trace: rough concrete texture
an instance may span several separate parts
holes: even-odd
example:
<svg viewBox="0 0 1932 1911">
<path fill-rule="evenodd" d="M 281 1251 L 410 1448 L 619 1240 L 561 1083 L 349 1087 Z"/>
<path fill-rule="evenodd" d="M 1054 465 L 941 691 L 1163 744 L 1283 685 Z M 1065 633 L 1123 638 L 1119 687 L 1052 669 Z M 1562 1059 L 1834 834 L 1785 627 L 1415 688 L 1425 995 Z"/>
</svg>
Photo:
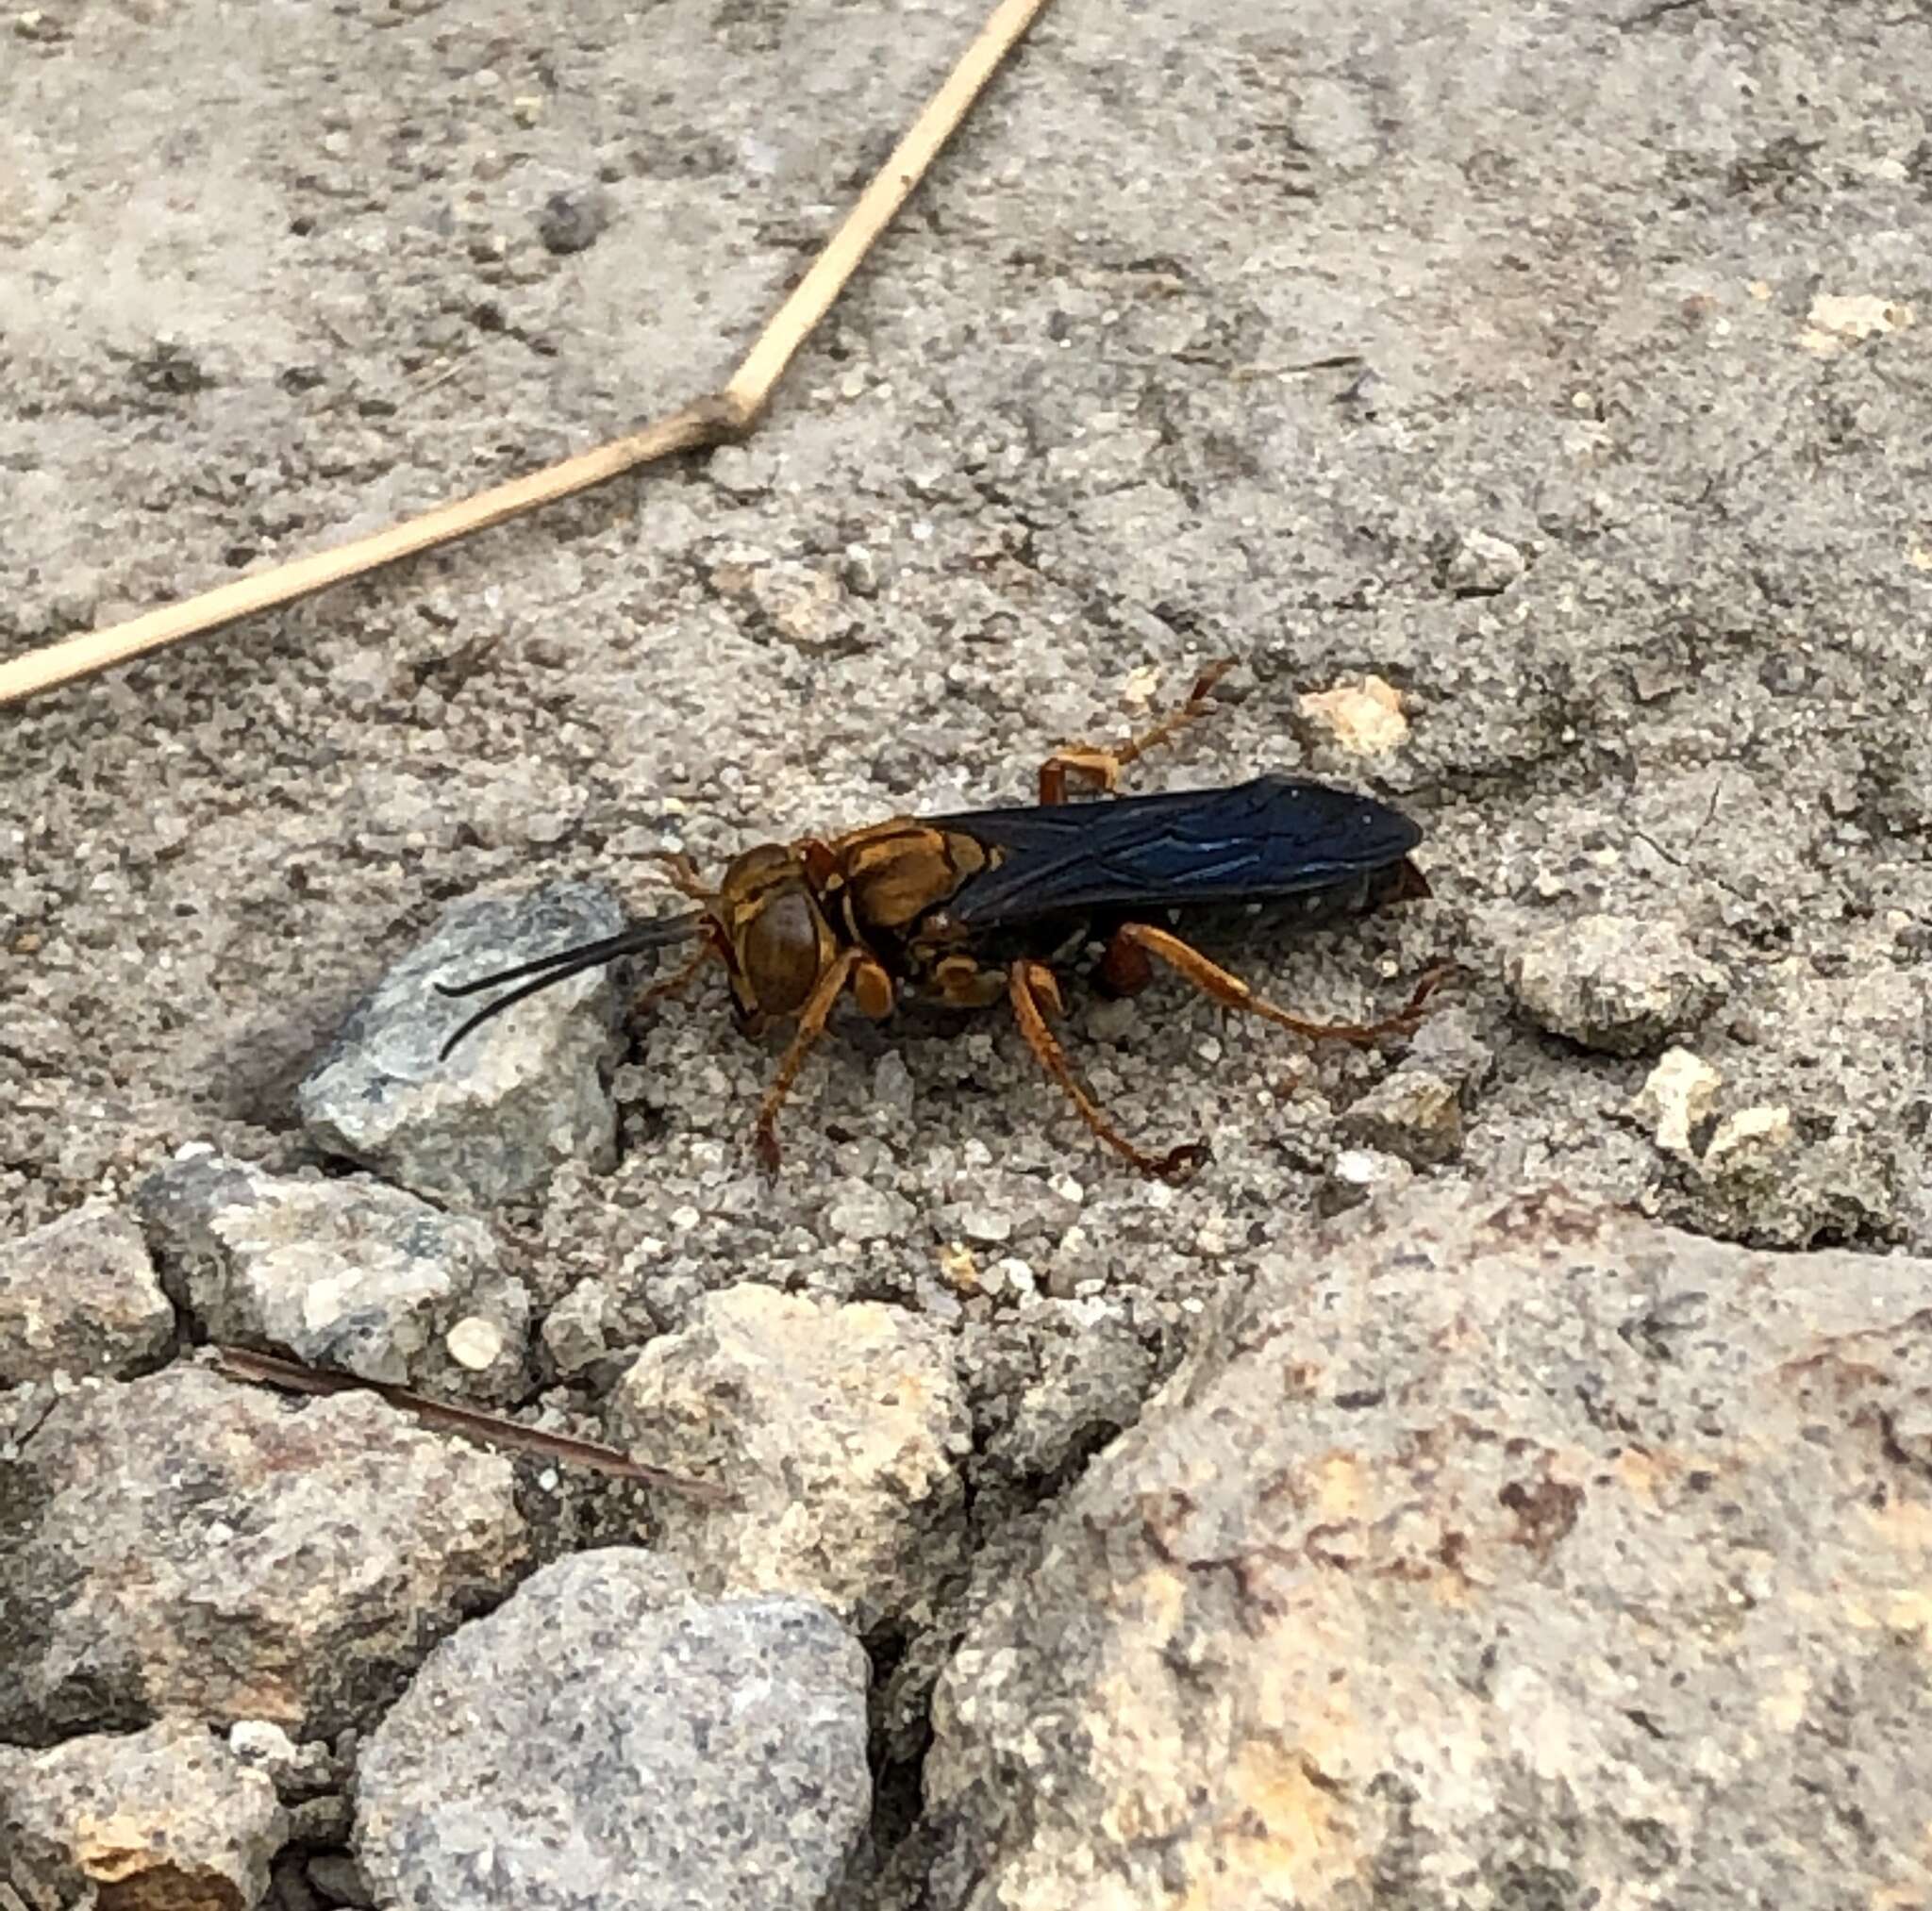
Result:
<svg viewBox="0 0 1932 1911">
<path fill-rule="evenodd" d="M 196 1720 L 173 1718 L 128 1736 L 87 1736 L 38 1753 L 0 1749 L 0 1891 L 13 1890 L 9 1903 L 117 1906 L 144 1911 L 252 1911 L 267 1891 L 271 1861 L 289 1829 L 271 1779 L 244 1764 Z"/>
<path fill-rule="evenodd" d="M 1314 1014 L 1393 1005 L 1434 958 L 1460 970 L 1411 1046 L 1314 1055 L 1165 984 L 1131 1005 L 1070 992 L 1069 1048 L 1126 1126 L 1161 1142 L 1208 1136 L 1215 1160 L 1185 1189 L 1142 1184 L 1094 1147 L 1004 1020 L 840 1022 L 785 1112 L 786 1174 L 759 1180 L 748 1133 L 774 1052 L 732 1032 L 718 978 L 632 1024 L 614 1063 L 615 1165 L 572 1160 L 491 1217 L 539 1312 L 595 1281 L 542 1343 L 588 1418 L 613 1365 L 735 1283 L 904 1306 L 956 1333 L 974 1425 L 1017 1443 L 972 1533 L 988 1558 L 1188 1346 L 1208 1305 L 1334 1210 L 1380 1203 L 1418 1177 L 1504 1191 L 1545 1176 L 1740 1242 L 1932 1251 L 1924 1139 L 1932 919 L 1932 550 L 1922 449 L 1932 436 L 1932 14 L 1890 0 L 1592 0 L 1548 8 L 1058 0 L 790 376 L 758 436 L 0 718 L 0 1234 L 14 1236 L 130 1186 L 194 1139 L 278 1173 L 319 1165 L 295 1093 L 369 993 L 454 905 L 576 880 L 662 908 L 647 852 L 684 848 L 708 872 L 758 839 L 1023 795 L 1055 742 L 1124 735 L 1224 653 L 1241 659 L 1218 712 L 1135 773 L 1141 788 L 1210 783 L 1274 767 L 1349 779 L 1415 814 L 1435 901 L 1232 955 L 1257 985 Z M 973 28 L 982 0 L 867 10 L 811 0 L 281 6 L 270 32 L 214 0 L 49 1 L 0 44 L 0 654 L 172 598 L 596 441 L 716 384 Z M 1639 1099 L 1657 1057 L 1580 1048 L 1519 1008 L 1507 980 L 1523 951 L 1554 937 L 1553 1001 L 1588 988 L 1575 924 L 1599 916 L 1667 926 L 1724 988 L 1674 1039 L 1710 1072 L 1678 1138 Z M 1087 1307 L 1103 1368 L 1087 1401 L 1052 1301 Z M 32 1428 L 39 1394 L 0 1404 L 0 1426 Z"/>
<path fill-rule="evenodd" d="M 497 1612 L 463 1628 L 439 1649 L 364 1749 L 358 1774 L 356 1852 L 379 1904 L 425 1911 L 806 1911 L 826 1903 L 862 1853 L 871 1786 L 866 1762 L 866 1654 L 824 1606 L 800 1598 L 699 1599 L 676 1570 L 637 1548 L 595 1550 L 541 1570 Z"/>
<path fill-rule="evenodd" d="M 1923 1754 L 1932 1701 L 1922 1669 L 1932 1533 L 1924 1453 L 1932 1260 L 1753 1255 L 1554 1196 L 1486 1197 L 1450 1188 L 1348 1220 L 1323 1252 L 1264 1264 L 1126 1436 L 1099 1458 L 1051 1516 L 1036 1563 L 991 1599 L 941 1683 L 925 1791 L 940 1851 L 931 1903 L 978 1911 L 1093 1907 L 1658 1903 L 1824 1905 L 1926 1902 Z"/>
<path fill-rule="evenodd" d="M 201 1135 L 259 1156 L 301 1149 L 292 1091 L 371 987 L 451 900 L 570 875 L 661 906 L 641 853 L 681 844 L 708 867 L 758 838 L 1021 792 L 1054 741 L 1120 732 L 1223 651 L 1243 659 L 1232 704 L 1142 775 L 1182 785 L 1273 765 L 1367 778 L 1423 820 L 1436 904 L 1241 956 L 1258 981 L 1323 1011 L 1386 1002 L 1429 956 L 1453 956 L 1498 1070 L 1468 1117 L 1462 1172 L 1485 1180 L 1557 1165 L 1575 1184 L 1641 1198 L 1665 1165 L 1606 1111 L 1640 1086 L 1641 1063 L 1555 1047 L 1512 1012 L 1503 970 L 1534 934 L 1601 910 L 1677 923 L 1730 982 L 1695 1040 L 1743 1105 L 1773 1102 L 1895 1169 L 1859 1239 L 1924 1239 L 1919 1134 L 1932 779 L 1924 642 L 1932 558 L 1910 459 L 1932 414 L 1924 137 L 1932 19 L 1883 6 L 1303 7 L 1277 18 L 1183 0 L 1131 8 L 1058 0 L 903 224 L 800 361 L 758 438 L 8 716 L 1 840 L 0 1203 L 31 1225 Z M 8 43 L 0 139 L 7 647 L 183 592 L 591 440 L 715 383 L 978 17 L 976 0 L 907 8 L 875 36 L 833 5 L 502 10 L 290 8 L 260 36 L 202 0 L 161 10 L 57 8 Z M 1096 1153 L 1004 1022 L 841 1031 L 788 1111 L 789 1175 L 763 1191 L 746 1140 L 768 1055 L 729 1030 L 717 981 L 643 1022 L 617 1075 L 624 1161 L 531 1204 L 535 1252 L 613 1266 L 643 1240 L 695 1279 L 825 1283 L 822 1184 L 852 1174 L 911 1204 L 899 1233 L 869 1247 L 869 1289 L 909 1297 L 980 1176 L 972 1143 L 1034 1184 L 1064 1165 L 1091 1189 L 1082 1226 L 1174 1305 L 1224 1277 L 1203 1228 L 1247 1247 L 1294 1237 L 1336 1147 L 1335 1119 L 1385 1064 L 1325 1055 L 1284 1104 L 1292 1045 L 1167 988 L 1070 1039 L 1125 1122 L 1162 1136 L 1212 1135 L 1215 1169 L 1171 1203 Z M 1353 756 L 1298 701 L 1373 673 L 1403 691 L 1407 736 L 1379 756 Z M 556 195 L 595 192 L 609 223 L 585 250 L 551 250 Z M 884 1055 L 904 1063 L 897 1098 L 871 1092 Z"/>
<path fill-rule="evenodd" d="M 171 1709 L 222 1724 L 255 1718 L 315 1735 L 359 1720 L 461 1616 L 502 1596 L 525 1564 L 528 1535 L 515 1505 L 508 1461 L 426 1435 L 366 1393 L 295 1404 L 185 1365 L 134 1382 L 86 1386 L 55 1404 L 13 1457 L 0 1457 L 0 1736 L 37 1744 L 72 1732 L 132 1727 Z"/>
</svg>

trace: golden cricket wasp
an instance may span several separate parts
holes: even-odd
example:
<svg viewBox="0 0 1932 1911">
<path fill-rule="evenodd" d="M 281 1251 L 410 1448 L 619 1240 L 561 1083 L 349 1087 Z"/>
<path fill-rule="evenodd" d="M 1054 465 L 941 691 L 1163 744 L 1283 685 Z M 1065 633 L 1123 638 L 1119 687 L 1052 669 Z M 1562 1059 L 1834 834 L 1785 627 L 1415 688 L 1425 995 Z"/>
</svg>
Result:
<svg viewBox="0 0 1932 1911">
<path fill-rule="evenodd" d="M 797 1027 L 762 1098 L 756 1129 L 760 1159 L 777 1166 L 776 1118 L 810 1050 L 847 992 L 869 1018 L 887 1018 L 904 994 L 962 1009 L 1008 1003 L 1024 1039 L 1095 1135 L 1144 1173 L 1180 1178 L 1208 1155 L 1205 1142 L 1150 1154 L 1124 1137 L 1077 1079 L 1048 1021 L 1063 1008 L 1056 972 L 1097 943 L 1096 981 L 1112 994 L 1137 993 L 1164 966 L 1224 1007 L 1256 1015 L 1307 1039 L 1363 1042 L 1413 1026 L 1441 972 L 1430 972 L 1400 1013 L 1367 1024 L 1314 1022 L 1275 1006 L 1174 933 L 1174 924 L 1197 914 L 1272 904 L 1304 922 L 1429 893 L 1410 856 L 1422 835 L 1412 821 L 1379 801 L 1317 782 L 1267 774 L 1232 787 L 1129 797 L 1112 796 L 1124 769 L 1201 713 L 1229 661 L 1205 671 L 1183 706 L 1119 749 L 1063 748 L 1041 768 L 1039 804 L 886 822 L 836 836 L 757 845 L 737 856 L 712 889 L 684 856 L 661 856 L 669 879 L 695 906 L 441 991 L 452 997 L 519 984 L 462 1022 L 443 1047 L 444 1056 L 476 1025 L 561 978 L 631 955 L 684 942 L 697 945 L 679 969 L 642 990 L 637 1007 L 680 993 L 714 959 L 724 967 L 741 1027 L 748 1036 L 788 1020 Z M 1069 802 L 1072 778 L 1093 781 L 1111 800 Z"/>
</svg>

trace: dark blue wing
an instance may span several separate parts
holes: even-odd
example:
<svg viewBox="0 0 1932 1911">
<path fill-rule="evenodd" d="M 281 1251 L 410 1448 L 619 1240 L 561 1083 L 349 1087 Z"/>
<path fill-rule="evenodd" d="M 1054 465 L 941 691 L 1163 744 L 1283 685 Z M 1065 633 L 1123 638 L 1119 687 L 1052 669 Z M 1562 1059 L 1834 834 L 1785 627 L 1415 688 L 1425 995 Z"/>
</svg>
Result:
<svg viewBox="0 0 1932 1911">
<path fill-rule="evenodd" d="M 967 879 L 947 906 L 948 916 L 964 926 L 987 929 L 1079 911 L 1244 904 L 1307 894 L 1398 864 L 1421 839 L 1421 830 L 1405 816 L 1374 799 L 1315 783 L 1270 774 L 1236 787 L 1054 806 L 986 810 L 924 820 L 969 835 L 1001 855 L 995 866 Z"/>
</svg>

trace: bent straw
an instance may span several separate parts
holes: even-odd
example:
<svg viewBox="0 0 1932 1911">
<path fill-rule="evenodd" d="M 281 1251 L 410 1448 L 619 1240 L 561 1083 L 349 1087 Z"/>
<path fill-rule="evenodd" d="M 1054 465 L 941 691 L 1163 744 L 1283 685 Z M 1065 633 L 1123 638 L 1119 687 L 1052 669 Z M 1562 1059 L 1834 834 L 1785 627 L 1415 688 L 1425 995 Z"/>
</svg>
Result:
<svg viewBox="0 0 1932 1911">
<path fill-rule="evenodd" d="M 754 427 L 786 369 L 1047 0 L 1001 0 L 956 65 L 723 388 L 628 436 L 329 550 L 298 558 L 103 629 L 73 636 L 0 664 L 0 706 L 15 703 L 255 613 L 290 603 L 592 487 L 676 453 L 709 448 L 745 435 Z"/>
</svg>

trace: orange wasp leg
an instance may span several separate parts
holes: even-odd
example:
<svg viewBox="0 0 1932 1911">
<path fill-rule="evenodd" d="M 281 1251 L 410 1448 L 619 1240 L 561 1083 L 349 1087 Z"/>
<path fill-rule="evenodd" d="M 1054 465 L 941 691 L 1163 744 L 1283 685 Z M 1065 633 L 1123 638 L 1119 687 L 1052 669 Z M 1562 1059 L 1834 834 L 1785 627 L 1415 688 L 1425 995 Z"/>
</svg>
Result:
<svg viewBox="0 0 1932 1911">
<path fill-rule="evenodd" d="M 690 986 L 708 962 L 722 958 L 721 951 L 708 936 L 690 957 L 671 975 L 654 981 L 640 990 L 633 999 L 629 1012 L 633 1015 L 657 1003 L 678 996 Z"/>
<path fill-rule="evenodd" d="M 1149 979 L 1148 958 L 1165 965 L 1223 1007 L 1254 1014 L 1311 1040 L 1337 1039 L 1364 1044 L 1385 1035 L 1414 1030 L 1426 1001 L 1444 976 L 1441 969 L 1432 969 L 1423 976 L 1407 1005 L 1399 1013 L 1367 1023 L 1322 1023 L 1292 1015 L 1257 995 L 1246 982 L 1212 962 L 1176 936 L 1150 925 L 1130 922 L 1118 929 L 1103 961 L 1103 971 L 1110 984 L 1124 992 L 1133 992 Z"/>
<path fill-rule="evenodd" d="M 647 859 L 663 866 L 667 882 L 689 899 L 702 905 L 709 906 L 717 901 L 716 892 L 704 884 L 691 859 L 682 852 L 651 852 Z"/>
<path fill-rule="evenodd" d="M 1206 1160 L 1208 1151 L 1204 1143 L 1187 1143 L 1159 1155 L 1145 1152 L 1125 1138 L 1076 1079 L 1062 1048 L 1047 1024 L 1046 1013 L 1059 1014 L 1062 1005 L 1057 981 L 1051 970 L 1037 961 L 1016 961 L 1008 972 L 1008 996 L 1020 1030 L 1039 1062 L 1063 1090 L 1092 1133 L 1143 1173 L 1178 1181 Z"/>
<path fill-rule="evenodd" d="M 1039 800 L 1042 806 L 1058 806 L 1067 801 L 1067 783 L 1071 773 L 1089 777 L 1103 792 L 1113 793 L 1124 769 L 1153 749 L 1164 743 L 1208 709 L 1214 686 L 1232 669 L 1235 659 L 1224 658 L 1204 669 L 1185 703 L 1145 732 L 1116 748 L 1073 745 L 1059 750 L 1040 768 Z"/>
<path fill-rule="evenodd" d="M 781 1157 L 776 1133 L 777 1117 L 808 1055 L 823 1032 L 837 1002 L 849 985 L 866 1014 L 878 1017 L 889 1011 L 894 992 L 890 974 L 863 950 L 847 948 L 826 965 L 799 1014 L 796 1031 L 763 1095 L 757 1122 L 756 1142 L 758 1157 L 768 1172 L 775 1172 Z"/>
</svg>

